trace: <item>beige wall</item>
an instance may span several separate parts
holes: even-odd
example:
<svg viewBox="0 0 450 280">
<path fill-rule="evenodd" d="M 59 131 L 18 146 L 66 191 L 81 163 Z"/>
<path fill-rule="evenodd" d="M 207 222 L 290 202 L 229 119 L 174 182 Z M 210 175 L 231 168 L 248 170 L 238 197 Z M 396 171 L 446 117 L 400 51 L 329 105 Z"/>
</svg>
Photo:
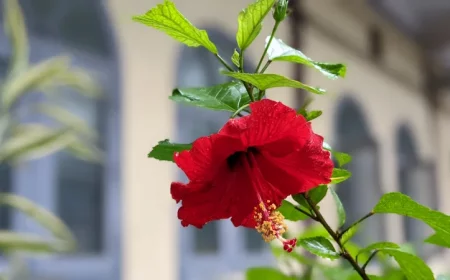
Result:
<svg viewBox="0 0 450 280">
<path fill-rule="evenodd" d="M 174 84 L 177 53 L 181 45 L 164 34 L 129 20 L 132 15 L 143 13 L 161 1 L 152 0 L 148 1 L 132 0 L 124 1 L 110 0 L 108 4 L 115 26 L 121 55 L 123 120 L 123 149 L 122 153 L 123 179 L 123 280 L 141 280 L 148 279 L 177 280 L 178 266 L 177 244 L 178 224 L 176 217 L 176 206 L 169 193 L 169 186 L 174 174 L 173 164 L 146 159 L 146 155 L 154 144 L 173 135 L 174 107 L 167 97 L 171 92 Z M 332 124 L 337 100 L 344 94 L 353 96 L 362 105 L 372 132 L 383 145 L 381 146 L 382 174 L 382 183 L 384 191 L 395 191 L 397 182 L 394 138 L 395 130 L 400 123 L 407 122 L 413 129 L 421 157 L 430 159 L 439 154 L 429 143 L 433 140 L 428 132 L 429 114 L 426 104 L 414 84 L 408 86 L 345 47 L 336 43 L 311 26 L 304 34 L 307 38 L 304 52 L 316 60 L 344 62 L 348 64 L 348 76 L 345 80 L 330 81 L 316 72 L 308 70 L 305 82 L 323 87 L 330 91 L 326 97 L 317 97 L 312 107 L 326 111 L 323 116 L 314 122 L 315 130 L 324 135 L 329 143 L 333 143 Z M 186 1 L 175 1 L 178 8 L 196 25 L 219 27 L 233 38 L 237 25 L 236 15 L 249 1 L 190 0 Z M 346 16 L 333 5 L 327 6 L 325 0 L 316 1 L 306 1 L 311 13 L 329 19 L 328 26 L 335 26 L 332 22 L 339 22 L 340 31 L 334 30 L 351 42 L 357 50 L 364 51 L 366 46 L 364 26 Z M 419 69 L 410 64 L 415 58 L 413 50 L 407 52 L 407 58 L 402 59 L 405 42 L 391 35 L 393 47 L 388 52 L 389 67 L 406 72 L 410 80 L 419 80 L 420 75 L 413 69 Z M 441 140 L 441 150 L 446 150 L 440 161 L 439 180 L 442 188 L 448 185 L 449 178 L 448 173 L 450 161 L 446 155 L 450 155 L 450 150 L 447 144 L 450 139 L 448 131 L 449 115 L 441 117 L 441 132 L 447 128 L 447 132 Z M 269 16 L 262 33 L 249 51 L 249 58 L 256 62 L 262 50 L 265 36 L 270 34 L 271 20 Z M 292 104 L 293 94 L 289 89 L 278 89 L 270 92 L 270 97 Z M 283 63 L 273 63 L 269 72 L 289 75 L 290 67 Z M 286 23 L 278 33 L 278 37 L 288 42 Z M 390 231 L 391 239 L 400 240 L 401 229 Z M 325 207 L 330 215 L 333 207 L 328 197 Z M 392 216 L 388 220 L 394 224 L 399 218 Z"/>
</svg>

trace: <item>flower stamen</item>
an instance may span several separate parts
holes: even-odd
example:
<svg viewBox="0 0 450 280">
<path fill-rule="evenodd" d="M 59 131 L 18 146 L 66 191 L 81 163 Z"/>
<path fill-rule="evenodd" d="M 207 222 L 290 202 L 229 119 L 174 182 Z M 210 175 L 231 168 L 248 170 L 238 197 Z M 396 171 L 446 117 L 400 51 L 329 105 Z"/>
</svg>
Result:
<svg viewBox="0 0 450 280">
<path fill-rule="evenodd" d="M 261 201 L 258 206 L 254 208 L 254 219 L 256 223 L 255 229 L 261 234 L 264 241 L 269 242 L 277 239 L 281 241 L 283 245 L 283 249 L 288 252 L 292 252 L 295 247 L 297 242 L 296 238 L 292 239 L 285 239 L 282 235 L 287 231 L 287 226 L 284 222 L 284 216 L 278 211 L 276 211 L 276 205 L 267 200 L 267 205 Z"/>
</svg>

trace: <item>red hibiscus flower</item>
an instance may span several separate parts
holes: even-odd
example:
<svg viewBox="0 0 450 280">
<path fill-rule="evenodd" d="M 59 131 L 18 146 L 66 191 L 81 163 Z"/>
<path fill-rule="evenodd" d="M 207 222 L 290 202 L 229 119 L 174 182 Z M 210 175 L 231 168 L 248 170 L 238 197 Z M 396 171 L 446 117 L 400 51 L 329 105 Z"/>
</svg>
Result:
<svg viewBox="0 0 450 280">
<path fill-rule="evenodd" d="M 189 183 L 172 182 L 171 187 L 172 198 L 183 203 L 178 212 L 178 216 L 183 226 L 192 225 L 199 228 L 211 221 L 231 218 L 233 225 L 256 228 L 267 242 L 278 238 L 283 242 L 285 250 L 291 251 L 297 240 L 284 240 L 282 234 L 287 230 L 282 214 L 276 211 L 283 199 L 291 195 L 305 192 L 321 184 L 329 184 L 333 166 L 329 152 L 322 148 L 324 138 L 312 132 L 311 125 L 303 116 L 299 115 L 292 109 L 279 102 L 266 99 L 250 104 L 251 114 L 237 119 L 230 119 L 218 133 L 197 139 L 190 150 L 174 154 L 175 163 L 188 175 Z"/>
</svg>

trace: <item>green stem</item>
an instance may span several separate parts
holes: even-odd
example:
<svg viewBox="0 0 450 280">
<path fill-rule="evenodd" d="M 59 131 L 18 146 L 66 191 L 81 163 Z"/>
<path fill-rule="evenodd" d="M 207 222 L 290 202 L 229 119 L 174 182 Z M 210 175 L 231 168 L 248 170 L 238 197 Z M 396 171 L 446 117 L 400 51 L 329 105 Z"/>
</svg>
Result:
<svg viewBox="0 0 450 280">
<path fill-rule="evenodd" d="M 369 257 L 367 261 L 366 261 L 362 267 L 363 270 L 365 270 L 369 263 L 375 256 L 379 251 L 377 250 L 375 250 Z"/>
<path fill-rule="evenodd" d="M 349 262 L 355 270 L 362 278 L 364 280 L 370 280 L 363 268 L 360 267 L 356 261 L 350 254 L 340 240 L 339 236 L 338 235 L 335 231 L 334 232 L 328 223 L 327 223 L 315 204 L 314 203 L 308 196 L 305 192 L 303 195 L 311 208 L 315 214 L 316 217 L 318 222 L 322 224 L 327 231 L 334 240 L 337 243 L 341 250 L 341 256 Z"/>
<path fill-rule="evenodd" d="M 237 109 L 238 110 L 234 112 L 231 117 L 232 118 L 236 117 L 238 114 L 238 116 L 242 116 L 242 114 L 240 114 L 245 108 L 249 107 L 249 104 L 245 104 L 247 105 L 244 105 Z"/>
<path fill-rule="evenodd" d="M 257 67 L 255 71 L 255 73 L 258 73 L 259 70 L 263 60 L 264 59 L 270 45 L 272 41 L 280 23 L 281 22 L 276 22 L 272 30 L 272 32 L 269 40 L 267 44 L 261 57 Z"/>
<path fill-rule="evenodd" d="M 305 211 L 299 207 L 295 206 L 295 209 L 300 212 L 312 219 L 316 221 L 317 221 L 317 218 L 313 215 L 312 214 Z"/>
<path fill-rule="evenodd" d="M 349 230 L 353 227 L 356 226 L 368 218 L 374 215 L 375 213 L 371 211 L 372 212 L 370 212 L 357 221 L 351 225 L 346 229 L 339 233 L 339 238 L 340 238 Z"/>
<path fill-rule="evenodd" d="M 229 70 L 229 71 L 234 72 L 234 69 L 230 66 L 228 64 L 218 53 L 216 54 L 215 55 L 222 64 L 223 65 Z"/>
<path fill-rule="evenodd" d="M 240 59 L 239 63 L 239 67 L 241 73 L 242 72 L 243 74 L 244 70 L 244 50 L 241 50 L 241 52 L 239 56 Z"/>
<path fill-rule="evenodd" d="M 260 73 L 262 73 L 260 74 L 264 73 L 267 68 L 268 68 L 272 61 L 270 60 L 268 60 L 262 69 Z"/>
</svg>

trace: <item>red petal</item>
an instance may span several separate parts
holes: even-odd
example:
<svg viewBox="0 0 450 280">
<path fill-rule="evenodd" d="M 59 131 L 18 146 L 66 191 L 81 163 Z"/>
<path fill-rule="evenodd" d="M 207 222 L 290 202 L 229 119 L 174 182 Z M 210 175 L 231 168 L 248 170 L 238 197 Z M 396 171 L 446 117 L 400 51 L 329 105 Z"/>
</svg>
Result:
<svg viewBox="0 0 450 280">
<path fill-rule="evenodd" d="M 283 157 L 277 157 L 267 152 L 262 151 L 263 156 L 258 158 L 258 162 L 265 179 L 270 182 L 286 196 L 293 194 L 305 192 L 321 184 L 329 184 L 332 172 L 333 164 L 330 158 L 330 153 L 322 149 L 323 138 L 313 133 L 306 145 L 296 152 Z"/>
<path fill-rule="evenodd" d="M 212 145 L 210 137 L 201 137 L 194 141 L 192 147 L 190 151 L 183 151 L 179 153 L 175 153 L 174 158 L 175 163 L 184 171 L 189 180 L 202 180 L 206 179 L 208 174 L 210 174 L 210 170 L 213 166 L 211 148 Z"/>
</svg>

